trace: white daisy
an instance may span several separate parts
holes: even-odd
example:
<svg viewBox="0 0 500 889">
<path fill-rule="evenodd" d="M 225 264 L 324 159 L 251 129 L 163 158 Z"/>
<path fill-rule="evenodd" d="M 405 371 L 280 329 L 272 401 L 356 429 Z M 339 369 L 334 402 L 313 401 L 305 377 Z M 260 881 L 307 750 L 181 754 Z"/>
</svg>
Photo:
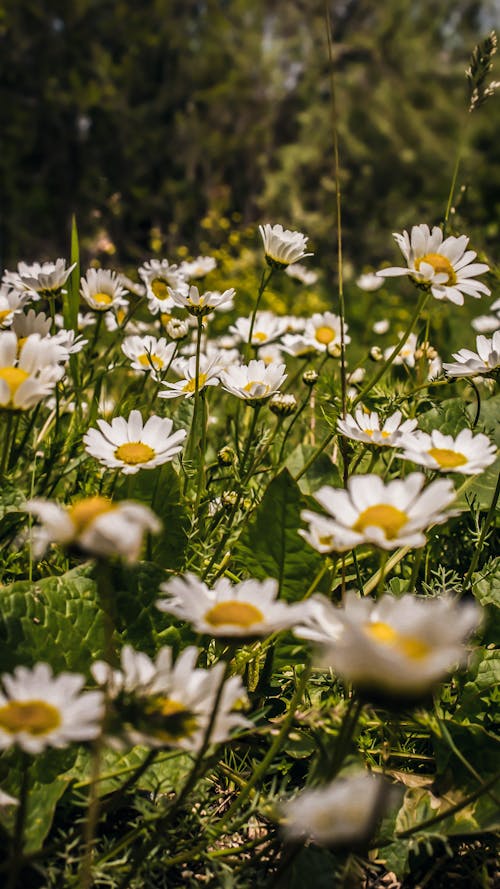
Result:
<svg viewBox="0 0 500 889">
<path fill-rule="evenodd" d="M 123 474 L 134 474 L 141 469 L 151 469 L 170 461 L 182 451 L 182 444 L 186 436 L 186 431 L 182 429 L 172 434 L 173 422 L 170 418 L 151 417 L 143 424 L 141 413 L 134 409 L 127 420 L 122 417 L 116 417 L 109 423 L 101 419 L 97 421 L 100 431 L 93 428 L 86 433 L 83 440 L 87 452 L 108 468 L 121 470 Z"/>
<path fill-rule="evenodd" d="M 272 226 L 268 224 L 258 226 L 263 242 L 266 260 L 271 267 L 280 269 L 285 267 L 313 254 L 305 252 L 308 238 L 301 233 L 283 229 L 282 225 L 278 224 Z"/>
<path fill-rule="evenodd" d="M 122 350 L 131 362 L 131 367 L 136 370 L 150 373 L 153 379 L 158 380 L 167 371 L 178 346 L 173 342 L 168 344 L 165 338 L 158 338 L 149 335 L 144 337 L 136 336 L 128 336 L 121 345 Z"/>
<path fill-rule="evenodd" d="M 376 291 L 382 287 L 384 282 L 376 273 L 372 272 L 362 273 L 357 279 L 356 283 L 358 287 L 366 292 L 372 292 Z"/>
<path fill-rule="evenodd" d="M 400 365 L 404 364 L 411 368 L 415 367 L 415 354 L 417 347 L 417 334 L 411 333 L 393 361 L 393 365 Z M 395 346 L 393 345 L 384 350 L 383 357 L 386 361 L 394 350 Z M 400 340 L 403 335 L 400 331 L 399 336 Z"/>
<path fill-rule="evenodd" d="M 193 278 L 197 279 L 203 277 L 216 268 L 217 263 L 214 257 L 206 256 L 198 256 L 194 261 L 183 261 L 180 267 L 180 271 L 184 278 L 188 280 Z"/>
<path fill-rule="evenodd" d="M 173 663 L 172 649 L 165 647 L 160 649 L 154 662 L 145 654 L 125 645 L 121 655 L 121 670 L 115 670 L 102 660 L 93 665 L 92 672 L 97 682 L 107 686 L 107 693 L 112 698 L 111 715 L 116 721 L 111 720 L 110 730 L 115 731 L 117 740 L 133 745 L 140 744 L 156 748 L 170 747 L 194 751 L 201 749 L 210 722 L 217 694 L 224 675 L 225 665 L 222 661 L 209 669 L 196 668 L 198 649 L 194 646 L 186 648 Z M 234 710 L 247 700 L 240 676 L 231 676 L 225 682 L 219 701 L 216 715 L 210 730 L 210 744 L 224 742 L 236 728 L 247 728 L 250 721 Z"/>
<path fill-rule="evenodd" d="M 306 615 L 307 607 L 304 603 L 289 604 L 277 599 L 279 588 L 277 580 L 269 579 L 262 582 L 252 579 L 233 584 L 226 578 L 219 578 L 211 590 L 193 574 L 187 574 L 182 577 L 175 577 L 160 586 L 160 590 L 168 595 L 169 599 L 159 599 L 156 603 L 158 608 L 192 624 L 196 631 L 214 636 L 233 637 L 246 637 L 265 636 L 276 631 L 291 628 Z"/>
<path fill-rule="evenodd" d="M 320 644 L 316 662 L 321 667 L 330 669 L 359 689 L 378 690 L 394 695 L 413 698 L 425 695 L 455 667 L 465 660 L 464 641 L 478 625 L 481 612 L 475 603 L 459 603 L 450 597 L 418 597 L 409 593 L 399 597 L 386 594 L 378 602 L 368 598 L 359 598 L 355 592 L 348 592 L 341 607 L 335 607 L 323 597 L 312 597 L 318 600 L 318 610 L 310 612 L 309 626 L 301 627 L 297 634 L 304 638 L 310 638 Z"/>
<path fill-rule="evenodd" d="M 318 275 L 315 271 L 307 269 L 306 266 L 299 263 L 292 263 L 286 267 L 285 272 L 288 276 L 297 280 L 307 286 L 314 285 L 318 279 Z"/>
<path fill-rule="evenodd" d="M 472 326 L 477 332 L 482 334 L 489 333 L 493 333 L 500 328 L 500 298 L 494 301 L 490 308 L 491 314 L 486 316 L 484 315 L 473 319 Z"/>
<path fill-rule="evenodd" d="M 10 328 L 17 313 L 19 314 L 26 300 L 26 294 L 12 289 L 3 285 L 0 289 L 0 329 Z"/>
<path fill-rule="evenodd" d="M 381 421 L 378 413 L 374 411 L 370 412 L 362 407 L 358 407 L 354 418 L 351 414 L 347 414 L 344 420 L 339 419 L 337 423 L 338 430 L 344 435 L 352 439 L 370 444 L 381 446 L 396 446 L 401 444 L 405 436 L 413 432 L 417 426 L 417 420 L 411 419 L 402 422 L 402 412 L 397 411 L 386 419 L 382 427 L 380 425 Z"/>
<path fill-rule="evenodd" d="M 196 357 L 192 356 L 187 362 L 183 361 L 179 367 L 179 371 L 183 374 L 183 378 L 175 383 L 163 382 L 165 389 L 158 393 L 159 397 L 164 398 L 173 398 L 181 396 L 188 398 L 194 396 L 196 391 Z M 219 352 L 213 358 L 205 355 L 200 355 L 198 383 L 198 392 L 208 386 L 214 386 L 219 384 L 223 366 Z"/>
<path fill-rule="evenodd" d="M 146 292 L 149 308 L 152 314 L 169 312 L 174 304 L 169 293 L 169 288 L 187 294 L 189 288 L 182 272 L 175 264 L 171 264 L 166 260 L 157 260 L 153 259 L 144 263 L 139 269 L 139 274 L 146 286 Z"/>
<path fill-rule="evenodd" d="M 474 436 L 470 429 L 462 429 L 456 438 L 451 435 L 444 435 L 437 429 L 428 434 L 420 431 L 403 442 L 404 451 L 396 456 L 426 467 L 444 472 L 453 472 L 469 475 L 480 473 L 496 460 L 496 447 L 485 434 L 479 434 Z"/>
<path fill-rule="evenodd" d="M 197 316 L 209 314 L 213 309 L 222 308 L 232 302 L 235 292 L 234 287 L 223 292 L 215 291 L 208 291 L 200 295 L 198 288 L 192 284 L 188 291 L 176 290 L 169 288 L 169 294 L 172 301 L 176 306 L 186 309 L 191 314 Z"/>
<path fill-rule="evenodd" d="M 27 264 L 23 262 L 18 263 L 18 273 L 5 273 L 3 281 L 12 285 L 16 289 L 22 291 L 29 291 L 47 297 L 57 294 L 63 287 L 76 264 L 75 262 L 67 269 L 65 259 L 59 258 L 55 263 L 51 262 Z"/>
<path fill-rule="evenodd" d="M 38 754 L 48 747 L 62 748 L 73 742 L 88 741 L 100 735 L 102 720 L 104 716 L 104 697 L 100 691 L 81 692 L 86 680 L 83 675 L 65 672 L 54 677 L 51 667 L 43 662 L 30 669 L 19 665 L 12 675 L 4 674 L 2 678 L 3 691 L 0 691 L 0 748 L 4 749 L 15 744 L 29 754 Z"/>
<path fill-rule="evenodd" d="M 51 394 L 64 372 L 59 363 L 67 359 L 68 353 L 58 344 L 40 338 L 39 334 L 32 334 L 20 346 L 14 331 L 0 332 L 0 407 L 16 410 L 28 410 Z"/>
<path fill-rule="evenodd" d="M 258 347 L 275 340 L 285 333 L 287 324 L 286 319 L 280 318 L 272 313 L 272 312 L 257 312 L 254 324 L 251 345 Z M 250 331 L 251 319 L 249 318 L 239 317 L 234 324 L 229 327 L 229 331 L 233 334 L 237 342 L 248 343 Z"/>
<path fill-rule="evenodd" d="M 493 334 L 491 340 L 480 334 L 476 339 L 476 344 L 477 354 L 468 349 L 463 349 L 456 353 L 452 353 L 457 363 L 444 363 L 443 368 L 448 375 L 454 377 L 469 377 L 477 375 L 489 374 L 500 366 L 500 329 Z"/>
<path fill-rule="evenodd" d="M 435 225 L 431 232 L 425 223 L 412 227 L 410 236 L 406 230 L 402 234 L 394 233 L 394 237 L 408 264 L 407 268 L 393 267 L 380 270 L 377 274 L 382 277 L 408 275 L 418 284 L 428 285 L 432 294 L 438 300 L 446 299 L 458 305 L 463 305 L 465 294 L 478 299 L 483 294 L 489 295 L 490 291 L 484 284 L 473 279 L 475 275 L 483 274 L 489 270 L 488 264 L 474 262 L 476 252 L 466 250 L 469 240 L 466 236 L 455 237 L 451 236 L 443 240 L 443 231 Z"/>
<path fill-rule="evenodd" d="M 87 272 L 85 277 L 82 277 L 80 281 L 80 294 L 88 305 L 95 311 L 105 312 L 118 307 L 127 305 L 126 301 L 124 297 L 127 292 L 123 286 L 117 273 L 103 269 L 98 269 L 90 268 Z"/>
<path fill-rule="evenodd" d="M 314 494 L 315 498 L 332 518 L 328 528 L 334 543 L 332 549 L 343 551 L 364 543 L 371 543 L 388 550 L 403 546 L 416 547 L 424 546 L 426 540 L 423 530 L 439 523 L 446 521 L 450 514 L 446 511 L 456 497 L 451 480 L 435 480 L 424 489 L 425 477 L 422 473 L 413 473 L 404 479 L 396 479 L 385 484 L 378 475 L 362 475 L 350 477 L 347 490 L 324 486 Z M 302 518 L 314 525 L 318 514 L 304 510 Z M 324 529 L 325 517 L 320 518 Z"/>
<path fill-rule="evenodd" d="M 328 352 L 333 355 L 340 355 L 341 337 L 341 326 L 340 317 L 330 312 L 316 313 L 307 321 L 304 332 L 304 338 L 311 341 L 317 351 Z M 346 344 L 350 342 L 350 337 L 345 335 L 344 340 Z M 344 333 L 347 334 L 348 327 L 344 323 Z"/>
<path fill-rule="evenodd" d="M 327 846 L 361 843 L 369 839 L 375 828 L 377 821 L 382 815 L 386 797 L 384 779 L 380 776 L 367 773 L 361 773 L 342 778 L 337 778 L 328 785 L 302 791 L 281 806 L 281 826 L 286 839 L 296 842 L 311 839 L 316 845 Z"/>
<path fill-rule="evenodd" d="M 27 502 L 26 511 L 36 516 L 42 522 L 32 532 L 34 554 L 38 557 L 42 556 L 50 543 L 76 546 L 84 551 L 96 556 L 120 556 L 130 563 L 136 562 L 139 558 L 145 532 L 158 533 L 161 527 L 161 523 L 152 511 L 141 504 L 129 501 L 115 503 L 101 496 L 92 496 L 75 501 L 70 507 L 64 507 L 50 500 L 34 499 Z"/>
<path fill-rule="evenodd" d="M 310 337 L 300 333 L 296 334 L 290 334 L 286 333 L 281 340 L 281 347 L 284 352 L 293 356 L 294 357 L 308 357 L 315 354 L 317 351 L 316 341 Z"/>
<path fill-rule="evenodd" d="M 373 332 L 378 335 L 382 335 L 389 331 L 390 323 L 388 319 L 382 319 L 382 320 L 375 322 L 372 327 Z"/>
<path fill-rule="evenodd" d="M 272 363 L 266 366 L 264 361 L 251 360 L 248 365 L 234 366 L 222 372 L 221 377 L 222 386 L 226 390 L 240 398 L 252 402 L 260 402 L 266 400 L 277 391 L 287 377 L 284 364 Z"/>
</svg>

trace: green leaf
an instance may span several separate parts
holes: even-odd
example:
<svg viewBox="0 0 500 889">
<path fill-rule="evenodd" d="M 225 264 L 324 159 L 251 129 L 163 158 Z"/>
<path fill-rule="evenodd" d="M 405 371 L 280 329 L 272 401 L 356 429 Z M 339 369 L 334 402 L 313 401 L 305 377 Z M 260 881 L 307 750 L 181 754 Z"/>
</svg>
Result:
<svg viewBox="0 0 500 889">
<path fill-rule="evenodd" d="M 485 610 L 486 614 L 483 622 L 482 637 L 486 643 L 498 641 L 500 634 L 500 560 L 491 560 L 481 571 L 473 574 L 472 581 L 472 590 L 474 597 Z"/>
<path fill-rule="evenodd" d="M 135 648 L 154 656 L 161 645 L 171 645 L 179 642 L 178 634 L 172 626 L 172 617 L 156 609 L 155 602 L 160 597 L 159 586 L 166 578 L 165 570 L 148 561 L 116 571 L 114 577 L 116 614 L 119 622 L 118 629 L 124 642 L 131 644 Z"/>
<path fill-rule="evenodd" d="M 298 482 L 300 489 L 304 494 L 312 494 L 324 485 L 330 485 L 334 487 L 340 486 L 340 478 L 338 469 L 327 454 L 324 452 L 317 457 Z M 291 453 L 287 459 L 286 466 L 294 478 L 300 473 L 317 448 L 311 445 L 299 444 Z"/>
<path fill-rule="evenodd" d="M 498 706 L 498 690 L 500 683 L 500 649 L 493 650 L 483 649 L 478 649 L 473 667 L 470 674 L 471 678 L 464 685 L 460 699 L 460 705 L 455 714 L 455 718 L 463 722 L 473 720 L 483 723 L 495 720 L 495 712 Z"/>
<path fill-rule="evenodd" d="M 235 552 L 235 558 L 252 576 L 258 579 L 273 577 L 278 580 L 281 598 L 294 601 L 302 599 L 309 585 L 323 563 L 323 557 L 309 546 L 298 533 L 298 529 L 301 525 L 300 512 L 304 505 L 299 487 L 286 468 L 272 481 L 262 501 L 238 542 Z"/>
<path fill-rule="evenodd" d="M 133 787 L 152 792 L 167 793 L 178 789 L 187 775 L 192 765 L 192 758 L 182 750 L 159 752 L 157 758 L 140 777 Z M 98 795 L 102 797 L 119 790 L 123 785 L 143 763 L 149 751 L 146 747 L 136 746 L 126 751 L 104 750 L 100 761 L 100 775 L 98 785 Z M 91 779 L 91 755 L 89 750 L 81 748 L 74 768 L 71 774 L 79 779 L 75 787 L 80 792 L 87 792 Z"/>
<path fill-rule="evenodd" d="M 87 673 L 91 661 L 104 655 L 106 644 L 105 620 L 98 602 L 95 583 L 89 575 L 92 566 L 84 565 L 58 577 L 52 577 L 32 583 L 26 581 L 16 582 L 0 589 L 0 670 L 11 671 L 18 663 L 30 666 L 39 661 L 48 661 L 56 672 L 65 669 Z"/>
<path fill-rule="evenodd" d="M 63 293 L 63 315 L 66 328 L 78 331 L 78 321 L 80 273 L 79 238 L 75 214 L 72 217 L 71 240 L 71 253 L 70 264 L 76 263 L 75 267 L 68 278 L 66 289 L 66 293 Z"/>
</svg>

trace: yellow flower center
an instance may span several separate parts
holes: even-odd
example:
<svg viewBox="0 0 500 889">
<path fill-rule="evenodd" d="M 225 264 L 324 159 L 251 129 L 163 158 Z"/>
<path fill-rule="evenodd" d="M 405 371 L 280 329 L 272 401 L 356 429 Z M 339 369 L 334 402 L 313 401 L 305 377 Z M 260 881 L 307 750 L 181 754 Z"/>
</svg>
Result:
<svg viewBox="0 0 500 889">
<path fill-rule="evenodd" d="M 216 627 L 230 624 L 243 627 L 250 627 L 255 624 L 260 623 L 264 618 L 262 612 L 255 606 L 249 603 L 236 600 L 228 600 L 219 603 L 212 607 L 205 615 L 205 620 L 211 625 Z"/>
<path fill-rule="evenodd" d="M 321 326 L 316 329 L 315 333 L 315 337 L 319 343 L 327 345 L 334 340 L 335 336 L 335 332 L 332 328 L 325 326 Z"/>
<path fill-rule="evenodd" d="M 0 311 L 0 326 L 2 325 L 3 321 L 11 315 L 13 310 L 11 308 L 4 310 Z"/>
<path fill-rule="evenodd" d="M 184 737 L 190 737 L 197 727 L 196 716 L 179 701 L 158 695 L 148 700 L 145 711 L 149 723 L 147 728 L 153 728 L 155 737 L 168 744 Z"/>
<path fill-rule="evenodd" d="M 248 393 L 252 393 L 253 388 L 256 386 L 263 387 L 264 391 L 258 396 L 261 397 L 265 396 L 269 390 L 269 385 L 265 384 L 261 381 L 250 381 L 243 387 L 243 391 Z"/>
<path fill-rule="evenodd" d="M 389 504 L 378 504 L 369 507 L 362 512 L 353 526 L 353 530 L 357 531 L 362 533 L 367 527 L 378 527 L 383 530 L 387 539 L 391 539 L 395 538 L 400 530 L 408 522 L 408 516 L 404 512 Z"/>
<path fill-rule="evenodd" d="M 160 278 L 154 278 L 151 283 L 150 286 L 153 293 L 159 300 L 164 300 L 169 297 L 168 286 L 166 282 Z"/>
<path fill-rule="evenodd" d="M 82 532 L 87 526 L 99 516 L 108 512 L 112 511 L 116 508 L 109 499 L 99 496 L 95 496 L 80 500 L 74 504 L 69 509 L 68 514 L 78 533 Z"/>
<path fill-rule="evenodd" d="M 165 327 L 173 317 L 172 314 L 166 313 L 161 313 L 160 318 L 161 322 Z"/>
<path fill-rule="evenodd" d="M 127 311 L 123 308 L 117 308 L 116 311 L 116 319 L 119 325 L 122 325 L 126 317 Z"/>
<path fill-rule="evenodd" d="M 392 647 L 412 660 L 420 660 L 426 657 L 431 650 L 429 646 L 419 638 L 401 633 L 385 622 L 378 621 L 365 624 L 365 632 L 373 639 L 383 645 Z"/>
<path fill-rule="evenodd" d="M 11 366 L 0 368 L 0 379 L 5 381 L 9 387 L 12 400 L 19 387 L 29 376 L 27 372 L 20 368 Z"/>
<path fill-rule="evenodd" d="M 428 452 L 431 457 L 438 463 L 441 468 L 446 469 L 452 469 L 455 467 L 461 466 L 467 463 L 467 457 L 460 453 L 447 448 L 431 448 Z"/>
<path fill-rule="evenodd" d="M 144 367 L 148 369 L 152 366 L 156 369 L 163 369 L 164 363 L 160 356 L 154 353 L 144 353 L 138 356 L 138 362 Z"/>
<path fill-rule="evenodd" d="M 113 299 L 112 295 L 103 292 L 99 292 L 92 295 L 93 300 L 99 305 L 106 306 L 112 303 Z"/>
<path fill-rule="evenodd" d="M 129 465 L 135 465 L 149 462 L 156 457 L 156 452 L 148 445 L 142 442 L 128 442 L 121 445 L 115 450 L 114 455 L 116 459 L 120 460 Z"/>
<path fill-rule="evenodd" d="M 261 331 L 254 331 L 253 334 L 253 339 L 258 341 L 259 342 L 264 342 L 268 339 L 268 335 L 265 332 Z"/>
<path fill-rule="evenodd" d="M 12 735 L 22 731 L 35 736 L 47 734 L 57 728 L 61 723 L 61 715 L 58 709 L 44 701 L 35 699 L 27 701 L 10 701 L 0 708 L 0 728 Z"/>
<path fill-rule="evenodd" d="M 323 535 L 318 537 L 318 541 L 322 546 L 326 546 L 332 548 L 333 546 L 333 535 Z"/>
<path fill-rule="evenodd" d="M 182 391 L 192 393 L 196 391 L 196 378 L 193 378 L 187 382 Z M 207 378 L 207 374 L 201 373 L 198 379 L 198 389 L 201 389 L 205 384 Z"/>
<path fill-rule="evenodd" d="M 453 267 L 448 258 L 438 253 L 429 253 L 415 260 L 415 268 L 418 272 L 422 263 L 426 263 L 432 266 L 436 274 L 447 274 L 448 277 L 445 283 L 448 285 L 452 285 L 456 283 L 457 278 Z"/>
</svg>

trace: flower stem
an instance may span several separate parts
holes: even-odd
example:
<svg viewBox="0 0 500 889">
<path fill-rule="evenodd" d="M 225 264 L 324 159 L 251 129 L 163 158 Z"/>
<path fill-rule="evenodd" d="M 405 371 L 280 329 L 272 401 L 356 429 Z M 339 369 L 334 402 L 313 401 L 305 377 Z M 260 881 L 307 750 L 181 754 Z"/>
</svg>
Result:
<svg viewBox="0 0 500 889">
<path fill-rule="evenodd" d="M 6 889 L 15 889 L 18 885 L 18 880 L 23 864 L 23 855 L 24 833 L 26 821 L 29 785 L 29 769 L 30 761 L 28 755 L 22 751 L 21 772 L 21 784 L 18 809 L 17 807 L 10 863 L 10 870 Z"/>
<path fill-rule="evenodd" d="M 255 306 L 252 314 L 250 323 L 249 334 L 246 351 L 247 355 L 247 360 L 249 360 L 251 356 L 252 340 L 254 327 L 257 313 L 262 296 L 266 289 L 272 276 L 274 270 L 273 268 L 263 269 Z"/>
</svg>

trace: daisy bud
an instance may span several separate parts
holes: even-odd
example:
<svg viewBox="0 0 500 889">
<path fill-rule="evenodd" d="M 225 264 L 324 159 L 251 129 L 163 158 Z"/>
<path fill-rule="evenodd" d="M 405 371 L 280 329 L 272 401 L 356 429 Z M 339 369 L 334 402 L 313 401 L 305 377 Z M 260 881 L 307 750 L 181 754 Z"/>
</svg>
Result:
<svg viewBox="0 0 500 889">
<path fill-rule="evenodd" d="M 233 449 L 227 446 L 225 446 L 219 450 L 217 454 L 217 458 L 219 465 L 224 466 L 229 466 L 233 464 L 235 460 L 235 453 Z"/>
<path fill-rule="evenodd" d="M 297 400 L 293 394 L 276 393 L 271 399 L 269 405 L 270 410 L 277 416 L 285 417 L 294 413 L 297 408 Z"/>
<path fill-rule="evenodd" d="M 315 386 L 318 380 L 319 376 L 317 372 L 312 369 L 308 369 L 303 373 L 302 380 L 304 384 L 311 387 Z"/>
<path fill-rule="evenodd" d="M 381 361 L 383 357 L 383 355 L 382 350 L 377 346 L 373 346 L 370 350 L 369 356 L 372 361 L 377 362 Z"/>
</svg>

